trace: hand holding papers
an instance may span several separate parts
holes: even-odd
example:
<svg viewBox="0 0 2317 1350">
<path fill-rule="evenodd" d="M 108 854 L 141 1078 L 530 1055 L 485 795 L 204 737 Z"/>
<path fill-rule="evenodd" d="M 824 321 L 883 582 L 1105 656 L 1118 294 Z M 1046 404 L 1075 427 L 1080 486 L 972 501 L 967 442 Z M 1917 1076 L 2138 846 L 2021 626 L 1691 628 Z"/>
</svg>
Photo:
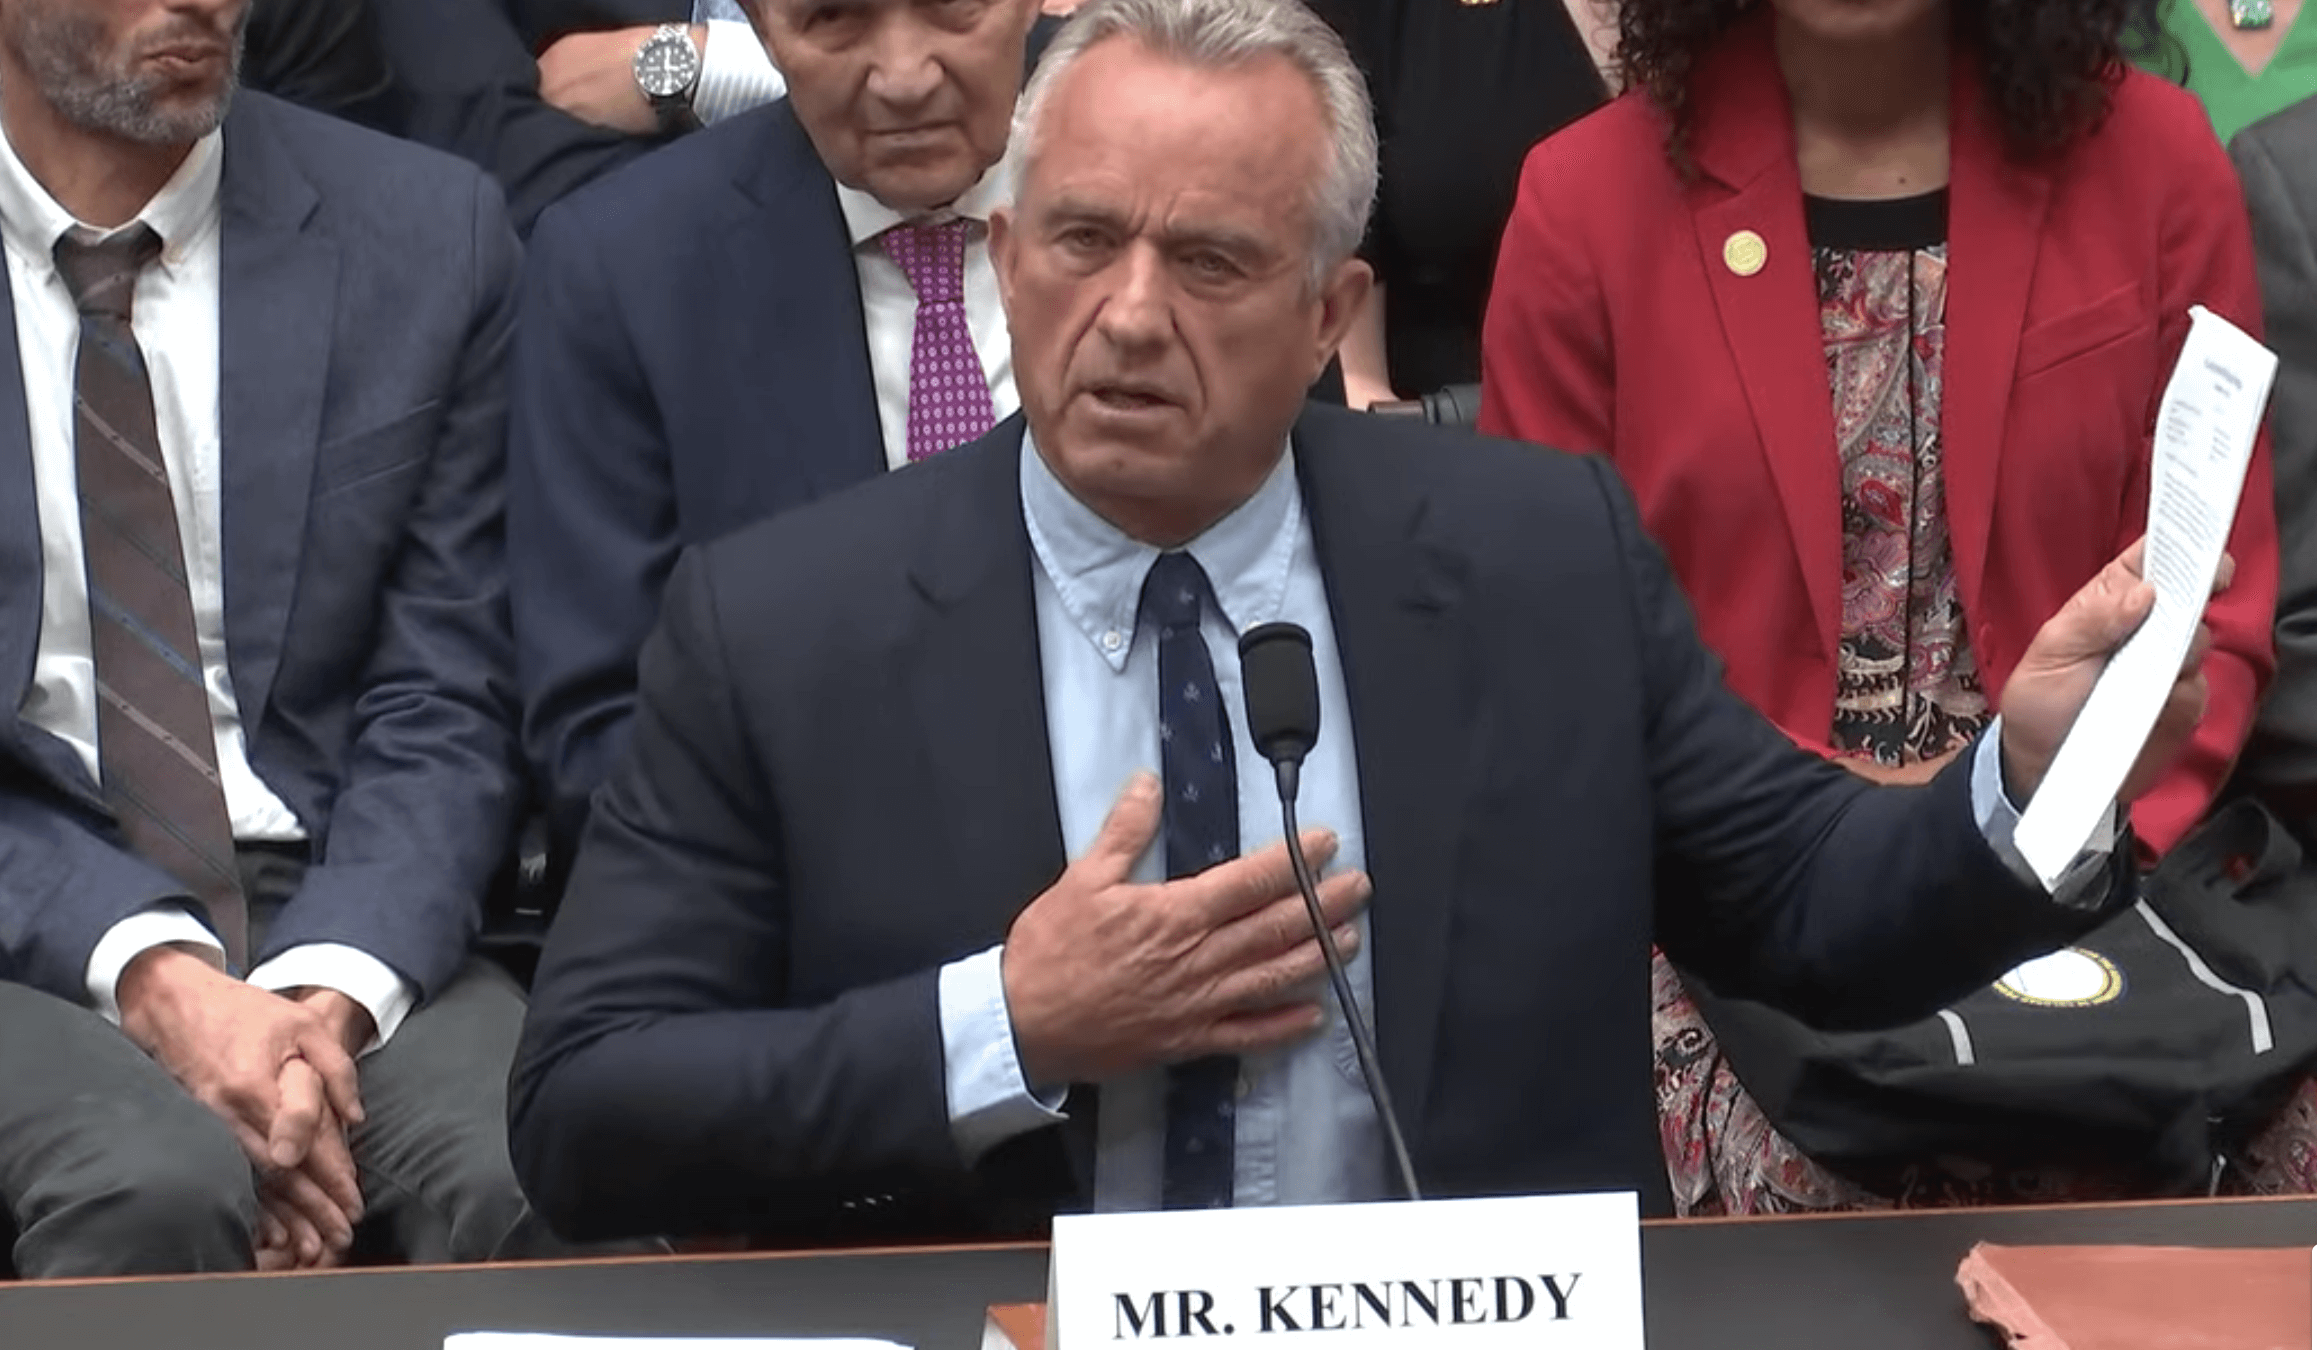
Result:
<svg viewBox="0 0 2317 1350">
<path fill-rule="evenodd" d="M 2034 792 L 2014 835 L 2021 854 L 2048 886 L 2075 860 L 2109 806 L 2178 751 L 2202 706 L 2182 708 L 2201 686 L 2200 680 L 2176 698 L 2176 688 L 2197 637 L 2205 605 L 2217 582 L 2225 583 L 2223 556 L 2276 366 L 2276 356 L 2229 323 L 2199 307 L 2162 401 L 2153 449 L 2148 532 L 2143 542 L 2076 597 L 2039 635 L 2005 693 L 2006 766 L 2013 767 L 2015 746 L 2028 747 L 2020 757 L 2038 761 L 2055 725 L 2067 728 L 2039 781 L 2011 785 Z M 2144 621 L 2100 664 L 2096 633 L 2102 619 L 2112 617 L 2134 570 L 2153 587 Z M 2099 673 L 2072 719 L 2059 717 L 2075 673 L 2070 667 Z M 2175 714 L 2159 726 L 2169 701 Z"/>
</svg>

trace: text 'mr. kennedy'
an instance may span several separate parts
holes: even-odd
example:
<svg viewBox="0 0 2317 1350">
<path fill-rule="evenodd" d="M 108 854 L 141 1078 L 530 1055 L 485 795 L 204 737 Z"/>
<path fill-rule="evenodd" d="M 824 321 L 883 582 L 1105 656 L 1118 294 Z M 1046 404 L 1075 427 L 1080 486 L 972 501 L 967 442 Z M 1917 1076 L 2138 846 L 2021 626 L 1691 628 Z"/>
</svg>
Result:
<svg viewBox="0 0 2317 1350">
<path fill-rule="evenodd" d="M 1256 1333 L 1327 1332 L 1511 1324 L 1538 1316 L 1550 1321 L 1569 1321 L 1581 1272 L 1530 1277 L 1519 1275 L 1465 1276 L 1256 1287 L 1248 1295 Z M 1218 1309 L 1215 1294 L 1204 1290 L 1172 1290 L 1136 1295 L 1114 1293 L 1114 1340 L 1238 1335 L 1239 1320 Z"/>
</svg>

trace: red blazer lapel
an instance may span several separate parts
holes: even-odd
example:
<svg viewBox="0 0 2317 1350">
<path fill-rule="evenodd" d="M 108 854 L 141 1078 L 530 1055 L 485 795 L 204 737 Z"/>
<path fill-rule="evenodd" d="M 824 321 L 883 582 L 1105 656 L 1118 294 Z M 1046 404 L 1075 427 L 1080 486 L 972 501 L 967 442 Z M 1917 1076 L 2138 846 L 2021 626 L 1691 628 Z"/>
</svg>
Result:
<svg viewBox="0 0 2317 1350">
<path fill-rule="evenodd" d="M 1980 585 L 1987 560 L 2016 358 L 2052 185 L 2049 171 L 2013 160 L 1986 108 L 1974 61 L 1958 58 L 1951 112 L 1949 259 L 1941 435 L 1948 518 L 1960 590 L 1969 614 L 1981 618 Z"/>
<path fill-rule="evenodd" d="M 1742 26 L 1700 75 L 1693 94 L 1697 131 L 1693 152 L 1702 175 L 1689 191 L 1698 248 L 1731 357 L 1737 366 L 1785 516 L 1825 653 L 1831 659 L 1838 645 L 1841 619 L 1842 545 L 1839 472 L 1816 286 L 1791 133 L 1792 116 L 1764 17 Z M 1758 271 L 1749 256 L 1748 232 L 1760 242 Z"/>
</svg>

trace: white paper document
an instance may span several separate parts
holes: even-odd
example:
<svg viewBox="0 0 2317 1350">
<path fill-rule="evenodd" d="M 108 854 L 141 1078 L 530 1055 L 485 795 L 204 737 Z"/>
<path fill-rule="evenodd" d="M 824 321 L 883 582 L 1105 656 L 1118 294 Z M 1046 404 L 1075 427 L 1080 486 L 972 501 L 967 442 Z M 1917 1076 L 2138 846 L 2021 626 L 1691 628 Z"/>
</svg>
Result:
<svg viewBox="0 0 2317 1350">
<path fill-rule="evenodd" d="M 2229 537 L 2277 364 L 2275 355 L 2232 324 L 2200 307 L 2191 309 L 2192 326 L 2162 399 L 2153 446 L 2144 576 L 2155 586 L 2156 604 L 2141 628 L 2113 655 L 2017 826 L 2014 843 L 2047 887 L 2054 885 L 2082 851 L 2142 751 L 2188 651 Z"/>
<path fill-rule="evenodd" d="M 641 1337 L 490 1332 L 453 1333 L 445 1339 L 445 1350 L 909 1350 L 891 1341 L 855 1339 Z"/>
</svg>

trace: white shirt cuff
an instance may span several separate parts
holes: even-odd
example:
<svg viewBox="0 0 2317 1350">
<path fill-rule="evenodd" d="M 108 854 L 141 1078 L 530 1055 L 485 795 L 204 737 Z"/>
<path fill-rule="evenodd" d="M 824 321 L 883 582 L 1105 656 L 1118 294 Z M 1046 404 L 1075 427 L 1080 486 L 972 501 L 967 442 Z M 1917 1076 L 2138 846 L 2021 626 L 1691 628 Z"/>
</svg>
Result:
<svg viewBox="0 0 2317 1350">
<path fill-rule="evenodd" d="M 707 37 L 701 56 L 702 66 L 693 97 L 693 110 L 703 124 L 712 124 L 785 96 L 787 84 L 749 23 L 726 20 L 706 23 Z"/>
<path fill-rule="evenodd" d="M 360 1053 L 365 1056 L 387 1044 L 417 1002 L 414 988 L 386 964 L 359 949 L 340 943 L 312 943 L 291 948 L 253 970 L 247 980 L 251 985 L 277 993 L 294 988 L 313 987 L 334 990 L 363 1007 L 372 1017 L 375 1029 L 373 1037 Z"/>
<path fill-rule="evenodd" d="M 118 984 L 128 965 L 145 952 L 159 946 L 172 945 L 201 956 L 222 971 L 226 968 L 225 951 L 216 936 L 185 907 L 171 902 L 151 906 L 118 922 L 103 935 L 92 950 L 85 973 L 92 1006 L 109 1021 L 119 1026 Z"/>
<path fill-rule="evenodd" d="M 1064 1121 L 1060 1108 L 1067 1091 L 1038 1093 L 1027 1084 L 1020 1064 L 1002 979 L 1001 947 L 995 947 L 944 966 L 939 973 L 939 1010 L 945 1060 L 945 1093 L 954 1140 L 969 1165 L 1006 1139 Z"/>
<path fill-rule="evenodd" d="M 1983 836 L 2009 870 L 2023 881 L 2041 888 L 2041 878 L 2016 847 L 2015 834 L 2022 813 L 2010 800 L 2003 784 L 2001 757 L 2001 716 L 1996 717 L 1983 732 L 1973 751 L 1971 790 L 1974 815 Z M 2111 801 L 2082 851 L 2048 891 L 2055 903 L 2068 908 L 2095 908 L 2105 895 L 2099 888 L 2107 874 L 2107 865 L 2121 831 L 2121 813 L 2117 804 Z"/>
</svg>

